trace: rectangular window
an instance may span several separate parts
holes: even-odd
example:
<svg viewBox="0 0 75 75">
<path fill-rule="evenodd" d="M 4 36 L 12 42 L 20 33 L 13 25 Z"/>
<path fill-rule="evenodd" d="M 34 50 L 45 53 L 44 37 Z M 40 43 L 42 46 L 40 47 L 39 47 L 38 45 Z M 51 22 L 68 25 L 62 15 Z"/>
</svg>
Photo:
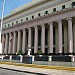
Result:
<svg viewBox="0 0 75 75">
<path fill-rule="evenodd" d="M 23 21 L 23 19 L 20 20 Z"/>
<path fill-rule="evenodd" d="M 32 19 L 34 19 L 34 15 L 33 14 Z"/>
<path fill-rule="evenodd" d="M 27 16 L 26 21 L 28 21 L 28 17 Z"/>
<path fill-rule="evenodd" d="M 62 9 L 65 9 L 65 5 L 64 6 L 63 4 Z"/>
<path fill-rule="evenodd" d="M 53 12 L 56 12 L 56 8 L 53 8 Z"/>
<path fill-rule="evenodd" d="M 45 11 L 45 14 L 48 14 L 48 11 Z"/>
<path fill-rule="evenodd" d="M 42 16 L 40 15 L 42 14 L 38 13 L 38 17 Z"/>
<path fill-rule="evenodd" d="M 12 25 L 13 27 L 13 22 Z"/>
<path fill-rule="evenodd" d="M 6 29 L 6 24 L 5 27 Z"/>
<path fill-rule="evenodd" d="M 16 24 L 18 24 L 18 21 L 16 21 Z"/>
<path fill-rule="evenodd" d="M 10 24 L 8 24 L 8 27 L 10 27 Z"/>
<path fill-rule="evenodd" d="M 72 6 L 75 6 L 75 2 L 72 2 Z"/>
</svg>

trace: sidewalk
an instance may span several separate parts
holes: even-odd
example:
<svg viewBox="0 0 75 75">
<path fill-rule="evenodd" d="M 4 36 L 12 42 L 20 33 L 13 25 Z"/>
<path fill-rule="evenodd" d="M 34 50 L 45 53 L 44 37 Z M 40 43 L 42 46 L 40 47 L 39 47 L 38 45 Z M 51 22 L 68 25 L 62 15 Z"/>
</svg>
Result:
<svg viewBox="0 0 75 75">
<path fill-rule="evenodd" d="M 26 64 L 16 63 L 4 62 L 0 62 L 0 67 L 2 68 L 14 70 L 19 71 L 25 72 L 29 72 L 37 74 L 41 75 L 39 74 L 48 75 L 64 75 L 62 74 L 67 75 L 75 75 L 75 68 L 69 67 L 63 67 L 49 66 L 38 65 L 32 64 Z M 63 69 L 63 70 L 62 71 L 62 69 Z"/>
</svg>

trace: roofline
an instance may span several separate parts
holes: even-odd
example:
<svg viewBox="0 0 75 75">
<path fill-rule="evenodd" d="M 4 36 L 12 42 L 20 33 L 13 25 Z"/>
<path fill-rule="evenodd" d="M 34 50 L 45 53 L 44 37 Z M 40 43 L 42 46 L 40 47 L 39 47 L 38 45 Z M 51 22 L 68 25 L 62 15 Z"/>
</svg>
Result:
<svg viewBox="0 0 75 75">
<path fill-rule="evenodd" d="M 11 11 L 10 14 L 4 17 L 4 20 L 12 16 L 24 11 L 35 6 L 45 2 L 47 1 L 51 1 L 49 0 L 41 0 L 37 1 L 33 2 L 33 1 L 29 3 L 19 7 Z"/>
</svg>

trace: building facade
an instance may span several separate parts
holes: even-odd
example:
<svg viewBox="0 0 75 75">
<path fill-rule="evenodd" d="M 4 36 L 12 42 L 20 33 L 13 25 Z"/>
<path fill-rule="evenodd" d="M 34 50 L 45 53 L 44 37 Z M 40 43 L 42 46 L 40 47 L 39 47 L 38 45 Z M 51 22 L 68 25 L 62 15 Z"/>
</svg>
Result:
<svg viewBox="0 0 75 75">
<path fill-rule="evenodd" d="M 23 54 L 27 54 L 27 50 L 28 44 L 31 48 L 31 54 L 37 54 L 38 49 L 39 50 L 42 50 L 42 54 L 46 54 L 44 55 L 51 54 L 64 54 L 75 53 L 75 0 L 38 0 L 34 1 L 34 0 L 33 1 L 27 4 L 15 9 L 10 12 L 10 14 L 5 17 L 4 18 L 2 36 L 2 48 L 3 54 L 17 54 L 15 53 L 20 51 L 18 50 L 22 50 Z"/>
</svg>

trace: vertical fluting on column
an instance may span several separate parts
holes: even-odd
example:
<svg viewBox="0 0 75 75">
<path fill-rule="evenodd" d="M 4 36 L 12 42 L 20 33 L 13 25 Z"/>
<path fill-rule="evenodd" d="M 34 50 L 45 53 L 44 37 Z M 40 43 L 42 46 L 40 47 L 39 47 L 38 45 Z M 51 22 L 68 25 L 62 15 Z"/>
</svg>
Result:
<svg viewBox="0 0 75 75">
<path fill-rule="evenodd" d="M 55 29 L 55 53 L 58 54 L 59 53 L 58 48 L 58 28 L 56 24 Z"/>
<path fill-rule="evenodd" d="M 68 19 L 68 43 L 69 53 L 73 53 L 73 33 L 72 22 L 72 18 L 68 18 L 67 21 Z"/>
<path fill-rule="evenodd" d="M 49 33 L 50 37 L 49 35 L 50 38 L 49 39 L 50 44 L 49 42 L 50 46 L 49 44 L 49 53 L 53 53 L 53 23 L 50 23 L 49 26 L 50 31 L 49 29 L 50 33 L 49 31 L 50 35 Z"/>
<path fill-rule="evenodd" d="M 68 22 L 64 21 L 64 53 L 68 53 L 68 30 L 67 23 Z"/>
<path fill-rule="evenodd" d="M 18 53 L 21 48 L 21 31 L 19 29 L 18 34 L 18 38 L 17 47 L 17 51 Z"/>
<path fill-rule="evenodd" d="M 3 33 L 2 38 L 2 54 L 5 54 L 4 48 L 5 38 Z"/>
<path fill-rule="evenodd" d="M 12 47 L 12 33 L 9 33 L 9 49 L 8 53 L 11 54 L 12 52 L 11 45 Z"/>
<path fill-rule="evenodd" d="M 62 20 L 58 21 L 58 45 L 59 53 L 62 53 L 62 21 L 60 21 Z"/>
<path fill-rule="evenodd" d="M 75 19 L 73 17 L 73 33 L 74 39 L 73 37 L 74 41 L 74 54 L 75 52 Z"/>
<path fill-rule="evenodd" d="M 35 26 L 35 31 L 34 42 L 34 53 L 37 53 L 38 49 L 38 26 Z"/>
<path fill-rule="evenodd" d="M 23 34 L 22 45 L 22 50 L 24 54 L 26 51 L 25 52 L 26 48 L 26 29 L 23 29 Z"/>
<path fill-rule="evenodd" d="M 5 46 L 5 50 L 4 50 L 7 55 L 8 53 L 8 41 L 9 43 L 8 36 L 8 32 L 6 35 Z"/>
<path fill-rule="evenodd" d="M 45 25 L 43 23 L 41 33 L 41 47 L 42 53 L 45 53 Z"/>
<path fill-rule="evenodd" d="M 16 42 L 17 38 L 16 39 L 17 35 L 16 37 L 16 32 L 13 32 L 13 54 L 17 53 L 16 52 L 16 46 L 17 46 Z"/>
<path fill-rule="evenodd" d="M 31 28 L 28 28 L 28 44 L 31 48 Z"/>
</svg>

